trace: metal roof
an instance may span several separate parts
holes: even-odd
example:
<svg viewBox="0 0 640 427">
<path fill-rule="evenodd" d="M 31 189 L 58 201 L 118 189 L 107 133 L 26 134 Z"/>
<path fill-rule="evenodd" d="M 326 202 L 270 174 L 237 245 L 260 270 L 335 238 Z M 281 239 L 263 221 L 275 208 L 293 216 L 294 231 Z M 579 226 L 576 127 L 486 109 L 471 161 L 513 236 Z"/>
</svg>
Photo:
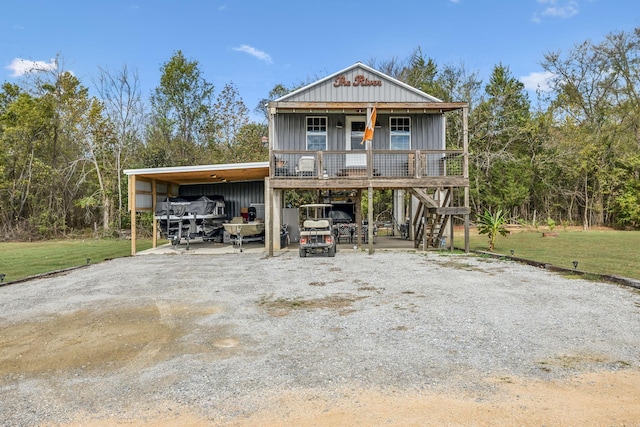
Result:
<svg viewBox="0 0 640 427">
<path fill-rule="evenodd" d="M 155 179 L 161 181 L 180 184 L 213 183 L 241 181 L 253 181 L 262 180 L 269 176 L 269 162 L 251 162 L 247 163 L 219 164 L 187 166 L 167 167 L 136 169 L 130 169 L 124 170 L 125 175 L 139 177 L 147 179 Z"/>
</svg>

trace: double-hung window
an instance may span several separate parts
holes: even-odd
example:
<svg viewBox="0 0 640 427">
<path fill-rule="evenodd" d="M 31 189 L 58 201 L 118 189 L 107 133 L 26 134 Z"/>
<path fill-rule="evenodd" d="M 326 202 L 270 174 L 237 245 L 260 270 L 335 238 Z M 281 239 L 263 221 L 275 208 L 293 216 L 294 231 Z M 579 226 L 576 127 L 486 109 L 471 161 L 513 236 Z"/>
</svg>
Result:
<svg viewBox="0 0 640 427">
<path fill-rule="evenodd" d="M 390 150 L 411 150 L 411 123 L 409 117 L 390 117 Z"/>
<path fill-rule="evenodd" d="M 327 149 L 327 117 L 310 116 L 306 118 L 306 149 L 310 151 L 323 151 Z"/>
</svg>

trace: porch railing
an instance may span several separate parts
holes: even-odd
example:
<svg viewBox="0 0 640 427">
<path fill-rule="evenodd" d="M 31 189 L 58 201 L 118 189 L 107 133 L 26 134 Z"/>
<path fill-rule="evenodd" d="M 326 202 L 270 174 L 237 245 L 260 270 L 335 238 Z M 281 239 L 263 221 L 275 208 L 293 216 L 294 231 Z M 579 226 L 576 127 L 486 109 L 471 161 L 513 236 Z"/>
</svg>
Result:
<svg viewBox="0 0 640 427">
<path fill-rule="evenodd" d="M 464 150 L 364 150 L 342 151 L 295 151 L 273 150 L 271 161 L 271 177 L 284 179 L 379 178 L 413 178 L 436 177 L 462 177 L 464 172 Z"/>
</svg>

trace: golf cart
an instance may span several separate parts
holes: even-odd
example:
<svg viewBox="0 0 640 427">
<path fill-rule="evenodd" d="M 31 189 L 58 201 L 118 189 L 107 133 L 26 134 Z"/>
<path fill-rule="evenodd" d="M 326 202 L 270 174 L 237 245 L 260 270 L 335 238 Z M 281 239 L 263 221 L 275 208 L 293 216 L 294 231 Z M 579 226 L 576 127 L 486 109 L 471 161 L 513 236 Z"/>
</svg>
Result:
<svg viewBox="0 0 640 427">
<path fill-rule="evenodd" d="M 325 253 L 330 257 L 334 257 L 336 252 L 336 241 L 333 232 L 333 222 L 330 216 L 332 208 L 332 204 L 308 204 L 300 206 L 300 210 L 303 216 L 302 224 L 300 230 L 299 253 L 300 257 L 305 257 L 310 253 Z"/>
</svg>

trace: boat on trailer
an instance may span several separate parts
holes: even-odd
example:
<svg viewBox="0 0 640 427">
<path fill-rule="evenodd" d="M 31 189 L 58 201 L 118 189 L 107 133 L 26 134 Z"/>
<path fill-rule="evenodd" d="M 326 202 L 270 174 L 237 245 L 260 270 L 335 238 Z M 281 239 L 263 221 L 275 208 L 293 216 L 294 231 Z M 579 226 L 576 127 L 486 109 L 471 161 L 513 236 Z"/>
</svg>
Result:
<svg viewBox="0 0 640 427">
<path fill-rule="evenodd" d="M 174 247 L 184 240 L 188 243 L 194 240 L 222 242 L 223 236 L 224 224 L 227 220 L 224 197 L 220 196 L 201 196 L 196 198 L 182 197 L 167 197 L 164 202 L 159 202 L 156 207 L 155 216 L 162 236 L 170 241 Z"/>
</svg>

